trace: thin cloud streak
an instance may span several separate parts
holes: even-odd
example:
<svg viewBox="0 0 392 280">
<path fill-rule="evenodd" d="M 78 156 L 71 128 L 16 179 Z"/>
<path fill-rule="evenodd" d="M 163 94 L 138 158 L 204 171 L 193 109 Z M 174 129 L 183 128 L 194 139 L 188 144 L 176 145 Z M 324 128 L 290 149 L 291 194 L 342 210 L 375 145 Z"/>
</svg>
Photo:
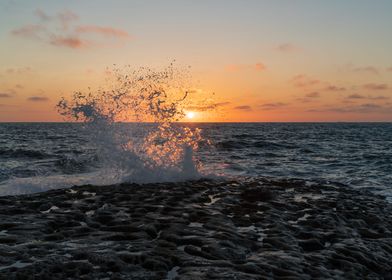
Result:
<svg viewBox="0 0 392 280">
<path fill-rule="evenodd" d="M 0 94 L 0 98 L 12 98 L 13 97 L 12 94 L 8 93 L 5 93 L 1 92 Z"/>
<path fill-rule="evenodd" d="M 40 96 L 32 96 L 27 99 L 28 101 L 37 102 L 44 102 L 49 101 L 49 98 L 48 97 Z"/>
<path fill-rule="evenodd" d="M 55 46 L 60 46 L 72 48 L 76 49 L 85 48 L 86 48 L 92 45 L 91 44 L 90 42 L 86 40 L 82 40 L 76 37 L 62 37 L 56 36 L 51 39 L 50 44 L 51 44 Z"/>
<path fill-rule="evenodd" d="M 313 92 L 306 94 L 305 97 L 308 98 L 318 98 L 320 97 L 320 93 L 318 92 Z"/>
<path fill-rule="evenodd" d="M 303 88 L 317 85 L 321 83 L 321 81 L 317 79 L 312 78 L 304 74 L 299 74 L 295 76 L 294 76 L 291 81 L 297 87 Z"/>
<path fill-rule="evenodd" d="M 371 74 L 378 75 L 379 75 L 379 71 L 376 67 L 370 66 L 366 66 L 364 67 L 356 67 L 351 70 L 354 72 L 371 73 Z"/>
<path fill-rule="evenodd" d="M 337 92 L 342 91 L 346 91 L 346 88 L 344 87 L 332 85 L 330 85 L 328 86 L 323 90 Z"/>
<path fill-rule="evenodd" d="M 240 105 L 242 106 L 237 106 L 232 109 L 238 110 L 245 111 L 252 111 L 252 110 L 251 106 L 247 105 Z"/>
<path fill-rule="evenodd" d="M 358 94 L 352 94 L 346 97 L 349 99 L 365 99 L 366 97 L 362 95 Z"/>
<path fill-rule="evenodd" d="M 363 104 L 354 106 L 342 107 L 336 107 L 317 109 L 313 109 L 307 110 L 307 112 L 320 113 L 330 113 L 328 112 L 337 113 L 364 113 L 362 114 L 371 113 L 391 113 L 392 111 L 392 107 L 383 106 L 373 103 L 365 103 Z"/>
<path fill-rule="evenodd" d="M 283 107 L 285 107 L 289 105 L 288 103 L 278 102 L 274 102 L 276 103 L 267 103 L 259 105 L 257 107 L 263 110 L 272 110 L 279 109 Z"/>
<path fill-rule="evenodd" d="M 363 88 L 369 90 L 387 90 L 389 88 L 387 84 L 380 84 L 371 83 L 363 85 Z"/>
<path fill-rule="evenodd" d="M 277 51 L 284 53 L 290 53 L 294 52 L 299 51 L 299 48 L 294 45 L 290 43 L 284 43 L 282 44 L 281 44 L 274 48 Z"/>
<path fill-rule="evenodd" d="M 120 29 L 116 29 L 111 27 L 105 27 L 99 26 L 90 25 L 86 26 L 80 26 L 76 27 L 75 31 L 78 33 L 93 33 L 100 34 L 106 36 L 116 37 L 129 38 L 131 37 L 128 32 L 125 31 Z"/>
<path fill-rule="evenodd" d="M 184 109 L 188 110 L 201 112 L 213 110 L 219 107 L 223 107 L 232 103 L 228 102 L 220 102 L 218 103 L 214 103 L 207 105 L 196 105 L 188 106 Z"/>
</svg>

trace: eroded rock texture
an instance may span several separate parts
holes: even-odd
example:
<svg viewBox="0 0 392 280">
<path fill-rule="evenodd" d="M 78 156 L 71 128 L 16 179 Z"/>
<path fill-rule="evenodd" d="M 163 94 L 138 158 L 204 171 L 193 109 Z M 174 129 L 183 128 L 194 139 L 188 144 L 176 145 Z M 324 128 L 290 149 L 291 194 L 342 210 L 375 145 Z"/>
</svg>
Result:
<svg viewBox="0 0 392 280">
<path fill-rule="evenodd" d="M 383 198 L 364 191 L 354 190 L 345 186 L 312 184 L 297 180 L 276 181 L 261 178 L 249 180 L 224 182 L 204 181 L 181 183 L 109 186 L 105 187 L 86 186 L 37 194 L 14 197 L 0 197 L 0 279 L 246 279 L 392 279 L 392 207 Z"/>
</svg>

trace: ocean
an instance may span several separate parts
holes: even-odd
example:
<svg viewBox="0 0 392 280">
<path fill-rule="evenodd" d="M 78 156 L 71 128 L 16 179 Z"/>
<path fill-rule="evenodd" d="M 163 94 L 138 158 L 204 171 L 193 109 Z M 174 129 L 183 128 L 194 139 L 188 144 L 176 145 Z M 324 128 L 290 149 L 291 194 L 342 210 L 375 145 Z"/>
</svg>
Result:
<svg viewBox="0 0 392 280">
<path fill-rule="evenodd" d="M 297 178 L 312 181 L 324 182 L 329 181 L 348 185 L 357 188 L 367 188 L 375 192 L 386 196 L 392 202 L 392 123 L 187 123 L 175 125 L 192 129 L 201 128 L 201 137 L 198 149 L 193 152 L 193 159 L 197 165 L 201 176 L 231 178 L 254 177 Z M 148 178 L 147 182 L 171 180 L 171 176 L 163 176 L 161 171 L 152 176 L 145 172 L 136 176 L 134 163 L 141 160 L 140 154 L 137 158 L 134 154 L 123 156 L 127 149 L 121 148 L 122 154 L 113 151 L 116 142 L 106 139 L 97 141 L 97 131 L 87 129 L 82 123 L 0 123 L 0 195 L 12 195 L 38 192 L 56 188 L 68 187 L 85 184 L 111 184 L 126 181 L 144 182 L 140 177 Z M 120 124 L 122 137 L 125 131 L 134 138 L 144 139 L 134 124 Z M 101 147 L 103 142 L 110 142 L 103 153 Z M 130 171 L 125 178 L 124 172 L 116 173 L 120 169 Z M 111 133 L 109 138 L 118 139 L 118 135 Z M 180 176 L 172 180 L 185 179 Z M 117 165 L 111 165 L 115 161 Z M 167 159 L 161 158 L 163 162 Z"/>
</svg>

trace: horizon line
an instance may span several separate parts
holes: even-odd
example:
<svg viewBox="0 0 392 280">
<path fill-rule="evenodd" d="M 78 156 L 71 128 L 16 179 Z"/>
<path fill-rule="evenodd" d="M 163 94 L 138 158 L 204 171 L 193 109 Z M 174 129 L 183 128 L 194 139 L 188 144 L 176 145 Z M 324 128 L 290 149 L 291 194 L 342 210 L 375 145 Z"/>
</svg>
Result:
<svg viewBox="0 0 392 280">
<path fill-rule="evenodd" d="M 171 123 L 188 124 L 206 124 L 210 123 L 213 124 L 220 124 L 218 123 L 227 124 L 239 124 L 244 123 L 242 124 L 273 123 L 392 123 L 392 121 L 383 121 L 236 121 L 211 121 L 189 122 L 173 122 Z M 82 124 L 88 122 L 62 121 L 0 121 L 0 124 L 11 124 L 16 123 L 14 124 L 21 123 L 27 124 L 42 123 L 46 123 L 61 124 L 59 123 L 68 124 Z M 160 123 L 158 122 L 113 122 L 118 124 L 122 123 L 126 124 L 141 123 L 149 124 Z"/>
</svg>

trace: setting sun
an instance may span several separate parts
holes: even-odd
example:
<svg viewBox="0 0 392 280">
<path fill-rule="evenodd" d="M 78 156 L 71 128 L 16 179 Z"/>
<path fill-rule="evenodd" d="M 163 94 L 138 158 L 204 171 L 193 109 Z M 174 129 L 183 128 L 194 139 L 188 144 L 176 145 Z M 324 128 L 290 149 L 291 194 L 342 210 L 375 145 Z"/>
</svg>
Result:
<svg viewBox="0 0 392 280">
<path fill-rule="evenodd" d="M 186 116 L 188 119 L 193 119 L 195 116 L 195 112 L 188 112 L 187 111 Z"/>
</svg>

